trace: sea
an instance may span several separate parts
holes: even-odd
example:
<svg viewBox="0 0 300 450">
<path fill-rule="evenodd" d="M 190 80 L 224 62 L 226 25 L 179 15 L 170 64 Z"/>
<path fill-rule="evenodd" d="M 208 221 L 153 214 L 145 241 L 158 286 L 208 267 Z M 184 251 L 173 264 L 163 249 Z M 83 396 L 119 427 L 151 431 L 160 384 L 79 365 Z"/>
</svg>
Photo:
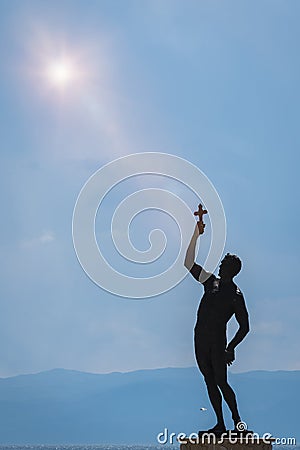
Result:
<svg viewBox="0 0 300 450">
<path fill-rule="evenodd" d="M 0 445 L 0 450 L 179 450 L 179 444 L 175 443 L 177 444 L 171 445 L 160 445 L 156 446 L 152 445 L 112 445 L 108 444 L 98 445 Z M 273 445 L 273 450 L 300 450 L 300 445 L 288 446 L 287 445 L 281 446 L 277 445 Z"/>
<path fill-rule="evenodd" d="M 130 445 L 105 444 L 101 445 L 0 445 L 0 450 L 179 450 L 179 444 L 175 444 L 171 446 L 163 445 L 156 446 L 152 445 Z"/>
</svg>

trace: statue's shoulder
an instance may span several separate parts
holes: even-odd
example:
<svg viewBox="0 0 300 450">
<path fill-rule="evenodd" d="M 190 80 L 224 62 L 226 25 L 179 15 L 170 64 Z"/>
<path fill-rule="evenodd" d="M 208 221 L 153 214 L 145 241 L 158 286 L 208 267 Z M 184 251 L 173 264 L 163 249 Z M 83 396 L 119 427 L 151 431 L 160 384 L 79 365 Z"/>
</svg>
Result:
<svg viewBox="0 0 300 450">
<path fill-rule="evenodd" d="M 242 292 L 238 286 L 236 286 L 236 292 L 237 296 L 243 296 Z"/>
<path fill-rule="evenodd" d="M 236 285 L 235 284 L 235 289 L 234 302 L 237 302 L 243 300 L 244 298 L 243 294 L 239 287 Z"/>
<path fill-rule="evenodd" d="M 212 273 L 208 273 L 208 275 L 209 275 L 204 283 L 203 283 L 206 290 L 209 291 L 217 287 L 218 285 L 218 278 Z"/>
</svg>

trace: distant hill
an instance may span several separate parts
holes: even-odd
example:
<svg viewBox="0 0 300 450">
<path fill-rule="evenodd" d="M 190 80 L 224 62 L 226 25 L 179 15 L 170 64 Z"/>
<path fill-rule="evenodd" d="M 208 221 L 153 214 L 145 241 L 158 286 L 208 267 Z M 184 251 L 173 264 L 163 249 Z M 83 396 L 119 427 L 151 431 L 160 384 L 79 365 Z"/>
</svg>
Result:
<svg viewBox="0 0 300 450">
<path fill-rule="evenodd" d="M 126 373 L 95 374 L 59 369 L 33 374 L 0 379 L 0 444 L 21 444 L 124 443 L 148 443 L 156 444 L 156 435 L 167 427 L 170 432 L 184 432 L 188 434 L 214 425 L 215 419 L 208 400 L 202 377 L 196 368 L 168 368 L 153 370 L 145 370 Z M 229 374 L 230 381 L 237 393 L 241 413 L 249 428 L 262 434 L 268 431 L 277 437 L 295 437 L 300 439 L 299 420 L 300 390 L 300 371 L 256 371 L 240 374 Z M 230 417 L 225 406 L 227 426 L 231 427 Z M 200 411 L 200 407 L 205 407 L 208 411 Z"/>
</svg>

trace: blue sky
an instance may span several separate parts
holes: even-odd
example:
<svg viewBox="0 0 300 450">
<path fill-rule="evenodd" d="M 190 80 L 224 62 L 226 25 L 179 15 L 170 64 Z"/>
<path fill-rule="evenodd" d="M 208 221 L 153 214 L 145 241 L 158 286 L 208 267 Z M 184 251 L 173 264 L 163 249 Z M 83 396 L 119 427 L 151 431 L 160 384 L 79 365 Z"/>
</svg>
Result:
<svg viewBox="0 0 300 450">
<path fill-rule="evenodd" d="M 85 181 L 103 164 L 130 153 L 151 151 L 171 153 L 191 161 L 209 177 L 218 191 L 225 208 L 228 232 L 225 251 L 238 253 L 245 264 L 237 281 L 244 293 L 250 314 L 252 332 L 238 349 L 234 371 L 262 369 L 300 369 L 298 316 L 300 311 L 297 281 L 299 274 L 299 215 L 298 208 L 299 126 L 299 26 L 300 6 L 297 1 L 138 1 L 3 1 L 0 6 L 1 36 L 1 132 L 2 204 L 1 263 L 0 377 L 61 367 L 96 372 L 124 371 L 145 368 L 194 365 L 193 346 L 193 326 L 202 288 L 189 277 L 170 292 L 152 299 L 134 300 L 116 297 L 100 289 L 87 278 L 77 261 L 72 242 L 71 225 L 73 208 L 78 194 Z M 63 53 L 73 59 L 81 78 L 60 90 L 47 81 L 43 72 L 45 64 Z M 150 226 L 156 226 L 157 218 L 146 217 Z M 143 247 L 143 236 L 137 232 L 136 238 Z M 104 220 L 99 231 L 106 233 Z M 123 190 L 135 188 L 134 182 Z M 230 333 L 236 328 L 232 322 Z"/>
</svg>

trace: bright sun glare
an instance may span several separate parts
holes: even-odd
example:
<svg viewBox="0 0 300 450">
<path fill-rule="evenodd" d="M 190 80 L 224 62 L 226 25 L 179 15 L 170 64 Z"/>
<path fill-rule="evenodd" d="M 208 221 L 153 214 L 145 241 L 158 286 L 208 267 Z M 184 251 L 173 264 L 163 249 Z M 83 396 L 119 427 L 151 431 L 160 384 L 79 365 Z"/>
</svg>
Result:
<svg viewBox="0 0 300 450">
<path fill-rule="evenodd" d="M 75 76 L 75 71 L 71 64 L 67 61 L 56 61 L 58 62 L 54 62 L 48 66 L 47 74 L 50 82 L 58 87 L 63 87 L 67 85 L 74 80 Z"/>
</svg>

